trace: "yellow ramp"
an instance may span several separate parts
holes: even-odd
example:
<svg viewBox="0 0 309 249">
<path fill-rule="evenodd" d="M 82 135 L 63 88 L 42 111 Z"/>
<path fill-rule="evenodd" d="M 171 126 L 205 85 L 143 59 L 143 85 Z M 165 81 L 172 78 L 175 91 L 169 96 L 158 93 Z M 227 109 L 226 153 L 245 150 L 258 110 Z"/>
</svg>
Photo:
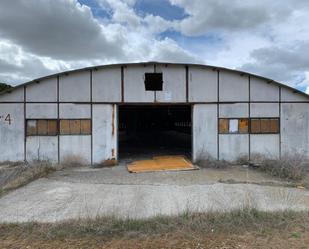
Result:
<svg viewBox="0 0 309 249">
<path fill-rule="evenodd" d="M 159 171 L 165 171 L 186 170 L 192 170 L 197 169 L 190 161 L 183 156 L 179 155 L 175 155 L 177 156 L 161 156 L 153 157 L 153 159 L 149 160 L 143 160 L 135 161 L 128 165 L 127 167 L 129 172 L 134 173 L 146 172 Z"/>
</svg>

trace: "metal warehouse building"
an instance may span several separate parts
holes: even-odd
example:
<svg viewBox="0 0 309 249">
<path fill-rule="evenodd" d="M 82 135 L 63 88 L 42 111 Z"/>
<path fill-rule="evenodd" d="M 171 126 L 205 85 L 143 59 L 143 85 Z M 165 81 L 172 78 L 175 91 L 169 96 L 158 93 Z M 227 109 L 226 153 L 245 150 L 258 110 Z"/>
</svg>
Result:
<svg viewBox="0 0 309 249">
<path fill-rule="evenodd" d="M 82 158 L 85 162 L 93 164 L 111 164 L 130 156 L 142 156 L 147 153 L 184 154 L 196 161 L 203 159 L 215 159 L 233 161 L 241 157 L 249 159 L 258 154 L 266 157 L 277 158 L 290 153 L 299 153 L 309 157 L 309 96 L 296 90 L 269 79 L 234 70 L 202 65 L 161 63 L 156 61 L 145 63 L 123 64 L 100 66 L 65 72 L 37 79 L 0 94 L 0 161 L 22 161 L 47 160 L 57 163 L 75 156 Z"/>
</svg>

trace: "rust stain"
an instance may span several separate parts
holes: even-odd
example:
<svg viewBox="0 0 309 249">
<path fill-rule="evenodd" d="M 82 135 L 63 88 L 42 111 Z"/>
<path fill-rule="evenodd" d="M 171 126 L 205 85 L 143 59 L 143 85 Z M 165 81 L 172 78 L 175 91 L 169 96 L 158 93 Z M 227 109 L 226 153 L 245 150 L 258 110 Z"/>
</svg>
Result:
<svg viewBox="0 0 309 249">
<path fill-rule="evenodd" d="M 115 119 L 114 121 L 115 113 L 115 105 L 113 105 L 112 112 L 112 134 L 113 138 L 115 134 Z"/>
<path fill-rule="evenodd" d="M 115 166 L 117 164 L 117 160 L 113 158 L 112 159 L 108 159 L 103 161 L 96 165 L 96 167 L 104 167 Z"/>
<path fill-rule="evenodd" d="M 112 157 L 115 158 L 115 149 L 112 149 Z"/>
</svg>

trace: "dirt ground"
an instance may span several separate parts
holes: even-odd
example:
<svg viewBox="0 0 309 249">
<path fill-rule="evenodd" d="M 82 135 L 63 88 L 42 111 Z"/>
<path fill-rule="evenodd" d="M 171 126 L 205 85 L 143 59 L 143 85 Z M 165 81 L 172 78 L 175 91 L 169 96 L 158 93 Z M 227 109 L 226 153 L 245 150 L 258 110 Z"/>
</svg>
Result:
<svg viewBox="0 0 309 249">
<path fill-rule="evenodd" d="M 197 234 L 193 234 L 190 236 L 183 234 L 166 234 L 158 236 L 138 239 L 114 239 L 105 241 L 97 237 L 93 238 L 93 237 L 77 239 L 65 239 L 61 240 L 57 239 L 49 240 L 43 240 L 38 238 L 22 239 L 12 236 L 1 241 L 1 248 L 27 248 L 35 249 L 42 248 L 46 249 L 59 248 L 66 248 L 71 249 L 76 248 L 121 249 L 166 249 L 230 249 L 305 249 L 309 248 L 309 233 L 295 232 L 286 231 L 269 234 L 246 233 L 241 235 L 220 234 L 203 236 Z"/>
</svg>

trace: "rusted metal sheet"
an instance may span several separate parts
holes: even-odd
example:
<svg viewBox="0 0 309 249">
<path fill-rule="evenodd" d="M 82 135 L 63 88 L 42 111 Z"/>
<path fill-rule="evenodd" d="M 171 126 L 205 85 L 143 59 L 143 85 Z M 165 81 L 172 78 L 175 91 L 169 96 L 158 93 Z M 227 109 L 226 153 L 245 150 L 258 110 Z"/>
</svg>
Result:
<svg viewBox="0 0 309 249">
<path fill-rule="evenodd" d="M 224 134 L 229 132 L 229 120 L 227 119 L 220 119 L 219 122 L 219 133 Z"/>
<path fill-rule="evenodd" d="M 239 133 L 248 133 L 248 126 L 249 122 L 248 119 L 239 119 Z"/>
<path fill-rule="evenodd" d="M 179 155 L 176 156 L 161 156 L 155 157 L 154 156 L 152 160 L 144 160 L 136 161 L 128 165 L 128 171 L 132 173 L 146 172 L 157 171 L 165 171 L 186 170 L 190 170 L 199 169 L 193 165 L 188 159 L 183 156 Z"/>
</svg>

